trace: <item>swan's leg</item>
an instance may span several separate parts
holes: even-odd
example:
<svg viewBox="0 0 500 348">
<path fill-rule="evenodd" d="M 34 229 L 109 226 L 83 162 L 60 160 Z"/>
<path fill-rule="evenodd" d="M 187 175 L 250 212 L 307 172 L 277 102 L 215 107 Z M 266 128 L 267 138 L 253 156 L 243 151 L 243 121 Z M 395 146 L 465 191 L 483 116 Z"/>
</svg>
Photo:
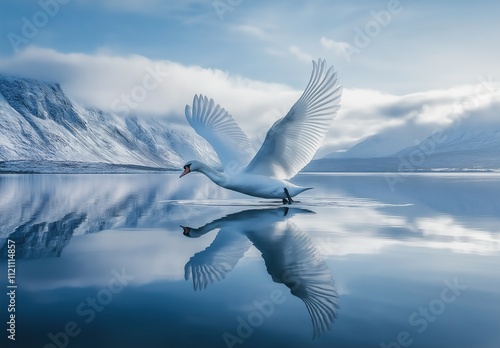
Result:
<svg viewBox="0 0 500 348">
<path fill-rule="evenodd" d="M 285 186 L 284 191 L 288 199 L 288 204 L 292 204 L 293 200 L 290 195 L 288 190 Z"/>
<path fill-rule="evenodd" d="M 288 204 L 288 200 L 284 198 L 282 200 L 283 204 Z"/>
</svg>

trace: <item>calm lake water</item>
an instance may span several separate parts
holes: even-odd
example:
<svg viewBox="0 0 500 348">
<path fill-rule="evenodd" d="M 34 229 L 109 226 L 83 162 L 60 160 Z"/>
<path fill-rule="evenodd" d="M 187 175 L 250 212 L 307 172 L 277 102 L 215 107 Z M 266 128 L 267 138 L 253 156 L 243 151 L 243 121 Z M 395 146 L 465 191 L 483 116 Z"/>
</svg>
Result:
<svg viewBox="0 0 500 348">
<path fill-rule="evenodd" d="M 500 174 L 420 174 L 416 175 L 352 174 L 303 174 L 292 182 L 316 188 L 296 197 L 301 202 L 288 206 L 241 195 L 218 188 L 201 175 L 189 175 L 179 180 L 178 174 L 92 175 L 0 175 L 0 244 L 2 255 L 0 266 L 2 347 L 392 347 L 500 348 Z M 8 340 L 7 256 L 9 239 L 15 242 L 16 292 L 16 342 Z"/>
</svg>

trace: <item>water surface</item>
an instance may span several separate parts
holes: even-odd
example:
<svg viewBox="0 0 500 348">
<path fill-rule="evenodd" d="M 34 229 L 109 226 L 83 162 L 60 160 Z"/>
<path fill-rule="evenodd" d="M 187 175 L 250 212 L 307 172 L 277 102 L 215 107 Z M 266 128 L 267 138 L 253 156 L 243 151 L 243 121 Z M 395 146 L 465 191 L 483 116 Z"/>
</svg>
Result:
<svg viewBox="0 0 500 348">
<path fill-rule="evenodd" d="M 0 248 L 2 253 L 0 287 L 7 289 L 7 238 L 16 242 L 16 345 L 7 339 L 5 323 L 1 341 L 16 347 L 288 347 L 500 347 L 500 233 L 500 175 L 490 174 L 438 174 L 397 175 L 371 174 L 303 174 L 292 180 L 297 184 L 316 188 L 297 197 L 300 202 L 288 207 L 276 202 L 252 198 L 218 188 L 201 175 L 190 175 L 180 180 L 177 174 L 66 175 L 0 175 Z M 0 309 L 1 322 L 7 322 L 7 296 L 3 296 Z"/>
</svg>

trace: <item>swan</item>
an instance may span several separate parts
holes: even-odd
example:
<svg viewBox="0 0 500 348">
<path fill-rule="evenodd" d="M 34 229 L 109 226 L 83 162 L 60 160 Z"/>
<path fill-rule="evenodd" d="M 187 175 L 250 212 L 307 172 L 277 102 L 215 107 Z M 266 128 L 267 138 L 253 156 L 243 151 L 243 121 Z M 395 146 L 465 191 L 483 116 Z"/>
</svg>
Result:
<svg viewBox="0 0 500 348">
<path fill-rule="evenodd" d="M 260 150 L 255 154 L 250 141 L 228 112 L 206 96 L 195 94 L 192 106 L 186 105 L 185 114 L 188 122 L 198 134 L 205 138 L 215 150 L 223 167 L 223 171 L 219 171 L 197 160 L 188 161 L 183 167 L 184 170 L 180 178 L 191 172 L 201 172 L 221 187 L 256 197 L 282 199 L 284 204 L 293 202 L 292 197 L 312 188 L 294 185 L 288 181 L 309 163 L 324 139 L 332 121 L 340 107 L 342 88 L 338 83 L 337 74 L 332 66 L 328 68 L 325 60 L 318 59 L 318 62 L 313 61 L 313 69 L 309 82 L 302 95 L 292 107 L 286 116 L 276 121 L 268 131 Z"/>
<path fill-rule="evenodd" d="M 185 280 L 192 278 L 194 291 L 206 289 L 208 285 L 225 279 L 252 245 L 259 250 L 265 263 L 266 269 L 272 280 L 289 288 L 291 294 L 304 302 L 311 319 L 313 330 L 313 338 L 319 337 L 331 329 L 338 315 L 339 297 L 331 271 L 319 252 L 310 236 L 301 230 L 289 218 L 301 214 L 315 214 L 310 210 L 296 208 L 281 207 L 277 208 L 255 209 L 244 210 L 221 217 L 198 228 L 194 228 L 182 226 L 184 236 L 191 238 L 199 238 L 212 231 L 218 230 L 216 237 L 207 248 L 193 255 L 185 266 Z"/>
</svg>

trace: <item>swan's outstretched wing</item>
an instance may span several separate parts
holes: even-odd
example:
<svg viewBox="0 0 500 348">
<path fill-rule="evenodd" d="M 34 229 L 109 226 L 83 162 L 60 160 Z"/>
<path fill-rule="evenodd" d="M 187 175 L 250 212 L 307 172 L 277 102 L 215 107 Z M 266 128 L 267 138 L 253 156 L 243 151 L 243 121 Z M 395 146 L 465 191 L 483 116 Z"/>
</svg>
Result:
<svg viewBox="0 0 500 348">
<path fill-rule="evenodd" d="M 286 116 L 278 121 L 270 128 L 260 149 L 246 169 L 248 173 L 270 176 L 282 179 L 289 179 L 294 176 L 305 166 L 310 162 L 323 140 L 337 111 L 340 107 L 340 102 L 342 91 L 342 87 L 338 85 L 336 73 L 332 66 L 328 70 L 324 59 L 313 63 L 313 71 L 309 82 L 304 92 L 300 98 L 292 107 Z"/>
<path fill-rule="evenodd" d="M 255 154 L 253 147 L 247 137 L 228 112 L 223 108 L 215 104 L 214 100 L 201 95 L 195 95 L 192 108 L 186 104 L 185 114 L 188 121 L 198 134 L 205 138 L 211 145 L 217 153 L 224 168 L 230 166 L 241 167 L 247 165 Z"/>
<path fill-rule="evenodd" d="M 290 290 L 293 295 L 301 299 L 305 304 L 311 319 L 313 328 L 313 337 L 317 337 L 330 330 L 337 316 L 337 311 L 339 307 L 339 298 L 330 269 L 322 258 L 309 235 L 300 230 L 297 226 L 289 221 L 274 225 L 274 229 L 265 233 L 248 234 L 249 238 L 262 253 L 268 272 L 276 283 L 284 283 Z"/>
<path fill-rule="evenodd" d="M 195 254 L 185 265 L 185 279 L 187 280 L 192 276 L 193 284 L 194 291 L 204 289 L 213 282 L 222 280 L 234 267 L 251 245 L 251 243 L 248 238 L 237 231 L 227 230 L 221 229 L 211 245 L 204 250 Z"/>
</svg>

